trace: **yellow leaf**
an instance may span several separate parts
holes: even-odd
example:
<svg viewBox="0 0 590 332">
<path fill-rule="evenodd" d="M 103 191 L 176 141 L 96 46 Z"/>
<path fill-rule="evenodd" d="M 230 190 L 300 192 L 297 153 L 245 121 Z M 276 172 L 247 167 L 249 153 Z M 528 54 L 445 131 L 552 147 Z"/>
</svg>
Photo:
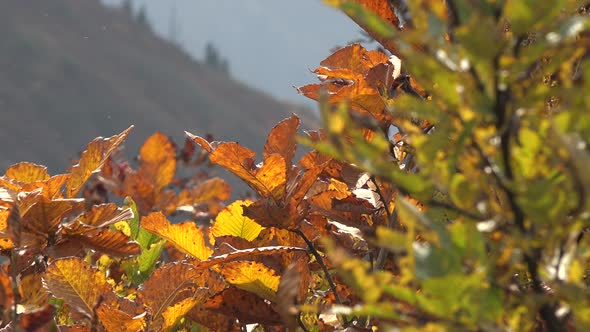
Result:
<svg viewBox="0 0 590 332">
<path fill-rule="evenodd" d="M 217 215 L 214 225 L 210 228 L 211 243 L 214 243 L 214 237 L 226 236 L 227 235 L 239 237 L 251 241 L 255 239 L 264 227 L 260 225 L 253 220 L 243 215 L 243 209 L 242 205 L 247 206 L 251 205 L 253 202 L 249 200 L 238 200 L 229 205 Z"/>
<path fill-rule="evenodd" d="M 186 315 L 196 304 L 204 302 L 205 298 L 203 295 L 202 297 L 198 298 L 193 297 L 187 298 L 167 308 L 162 314 L 164 321 L 162 328 L 162 331 L 168 331 L 172 329 L 178 320 Z"/>
<path fill-rule="evenodd" d="M 204 235 L 194 222 L 189 221 L 177 224 L 171 224 L 161 212 L 154 212 L 141 219 L 141 224 L 146 230 L 159 236 L 167 240 L 179 250 L 200 260 L 206 260 L 214 251 L 205 244 Z"/>
<path fill-rule="evenodd" d="M 145 177 L 151 180 L 155 187 L 156 191 L 161 189 L 168 185 L 173 180 L 176 169 L 176 153 L 174 145 L 167 136 L 160 132 L 157 132 L 147 139 L 140 149 L 140 165 L 139 172 L 140 176 Z"/>
<path fill-rule="evenodd" d="M 22 162 L 11 166 L 6 170 L 6 176 L 11 179 L 24 183 L 31 183 L 37 181 L 44 181 L 49 179 L 49 175 L 45 166 L 38 165 L 33 163 L 26 162 Z"/>
<path fill-rule="evenodd" d="M 245 261 L 238 261 L 225 264 L 221 269 L 220 273 L 227 282 L 241 289 L 254 293 L 267 300 L 274 300 L 280 281 L 280 276 L 272 269 L 259 262 Z"/>
<path fill-rule="evenodd" d="M 50 264 L 45 273 L 43 279 L 43 285 L 47 289 L 56 297 L 62 299 L 73 308 L 91 317 L 93 316 L 95 307 L 99 300 L 112 292 L 111 286 L 107 283 L 105 275 L 79 258 L 75 257 L 71 257 L 57 260 Z"/>
</svg>

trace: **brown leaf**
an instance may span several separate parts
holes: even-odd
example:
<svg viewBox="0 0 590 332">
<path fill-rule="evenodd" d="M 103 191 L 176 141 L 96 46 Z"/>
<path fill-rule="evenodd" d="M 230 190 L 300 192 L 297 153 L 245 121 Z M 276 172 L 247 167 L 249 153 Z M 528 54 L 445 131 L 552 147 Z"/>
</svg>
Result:
<svg viewBox="0 0 590 332">
<path fill-rule="evenodd" d="M 95 227 L 100 228 L 109 226 L 117 222 L 130 219 L 134 217 L 131 209 L 122 209 L 118 207 L 114 204 L 110 203 L 110 204 L 93 205 L 90 210 L 85 212 L 76 219 L 83 224 L 86 225 Z"/>
<path fill-rule="evenodd" d="M 91 230 L 80 234 L 70 235 L 68 238 L 79 242 L 83 246 L 114 257 L 129 257 L 139 255 L 141 252 L 141 248 L 137 242 L 131 242 L 128 236 L 119 231 L 112 231 L 108 229 Z"/>
<path fill-rule="evenodd" d="M 193 321 L 208 328 L 209 329 L 216 332 L 238 332 L 243 331 L 241 327 L 234 316 L 228 316 L 215 312 L 203 309 L 199 306 L 195 306 L 188 314 L 187 316 Z"/>
<path fill-rule="evenodd" d="M 19 314 L 19 326 L 20 328 L 16 331 L 43 331 L 43 327 L 49 323 L 53 321 L 55 313 L 54 307 L 50 305 L 45 305 L 44 307 L 28 312 Z"/>
<path fill-rule="evenodd" d="M 98 137 L 88 144 L 87 148 L 82 154 L 80 159 L 77 164 L 72 167 L 70 174 L 71 175 L 66 184 L 66 197 L 72 197 L 76 196 L 84 184 L 92 174 L 100 169 L 106 160 L 124 140 L 134 126 L 131 126 L 118 135 L 107 138 Z"/>
<path fill-rule="evenodd" d="M 282 325 L 281 317 L 272 307 L 270 304 L 254 294 L 234 287 L 230 287 L 205 302 L 203 306 L 204 309 L 223 314 L 230 317 L 238 318 L 241 323 L 246 324 L 259 323 L 265 325 Z"/>
<path fill-rule="evenodd" d="M 155 270 L 148 280 L 143 285 L 143 290 L 142 297 L 146 306 L 149 308 L 154 318 L 163 313 L 169 307 L 174 305 L 187 298 L 192 297 L 198 292 L 203 293 L 198 288 L 204 286 L 204 283 L 200 285 L 196 282 L 205 272 L 195 269 L 193 265 L 182 263 L 169 263 Z"/>
<path fill-rule="evenodd" d="M 140 158 L 139 176 L 149 179 L 153 185 L 156 192 L 170 184 L 174 177 L 176 170 L 176 150 L 174 145 L 167 136 L 160 132 L 156 132 L 145 141 L 140 150 L 139 158 Z"/>
<path fill-rule="evenodd" d="M 82 199 L 58 199 L 52 200 L 44 197 L 39 197 L 41 198 L 26 210 L 21 210 L 22 218 L 22 223 L 25 229 L 31 232 L 46 234 L 55 232 L 62 219 L 70 215 L 80 212 L 84 207 L 84 203 Z"/>
</svg>

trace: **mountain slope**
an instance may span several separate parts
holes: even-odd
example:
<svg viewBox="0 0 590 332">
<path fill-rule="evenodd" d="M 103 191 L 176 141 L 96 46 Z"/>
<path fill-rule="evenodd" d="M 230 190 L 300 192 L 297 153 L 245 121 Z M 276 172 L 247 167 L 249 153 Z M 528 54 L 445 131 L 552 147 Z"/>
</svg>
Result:
<svg viewBox="0 0 590 332">
<path fill-rule="evenodd" d="M 294 112 L 302 116 L 304 122 L 312 126 L 315 119 L 311 112 L 299 107 L 279 102 L 262 93 L 231 80 L 203 64 L 196 62 L 175 46 L 154 36 L 147 28 L 134 22 L 120 11 L 103 7 L 97 0 L 28 0 L 2 0 L 0 4 L 0 172 L 14 162 L 26 160 L 48 165 L 53 173 L 64 170 L 93 137 L 114 135 L 133 123 L 136 127 L 126 143 L 127 155 L 137 153 L 139 144 L 157 129 L 180 140 L 184 130 L 200 134 L 212 133 L 216 139 L 237 141 L 260 151 L 266 134 L 275 123 Z"/>
</svg>

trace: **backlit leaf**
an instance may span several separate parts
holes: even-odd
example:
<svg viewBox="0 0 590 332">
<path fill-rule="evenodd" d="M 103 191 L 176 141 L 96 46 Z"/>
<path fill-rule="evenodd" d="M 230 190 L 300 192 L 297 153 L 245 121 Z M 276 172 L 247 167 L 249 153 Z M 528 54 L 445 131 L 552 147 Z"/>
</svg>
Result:
<svg viewBox="0 0 590 332">
<path fill-rule="evenodd" d="M 248 200 L 244 201 L 238 200 L 228 206 L 218 214 L 213 225 L 210 229 L 210 236 L 217 237 L 227 235 L 236 236 L 251 241 L 255 239 L 263 228 L 253 220 L 243 215 L 243 206 L 249 206 L 253 202 Z"/>
<path fill-rule="evenodd" d="M 169 263 L 155 270 L 148 280 L 146 280 L 143 286 L 143 298 L 144 302 L 154 316 L 154 318 L 164 312 L 167 308 L 176 304 L 196 294 L 198 288 L 202 286 L 198 284 L 199 278 L 204 272 L 197 270 L 191 265 L 182 263 Z M 168 317 L 172 318 L 174 312 L 170 312 Z"/>
<path fill-rule="evenodd" d="M 131 209 L 122 209 L 111 203 L 109 204 L 93 205 L 90 210 L 85 212 L 76 219 L 86 225 L 93 226 L 99 228 L 109 226 L 116 223 L 120 221 L 127 220 L 133 218 L 133 213 Z"/>
<path fill-rule="evenodd" d="M 73 166 L 70 173 L 71 175 L 66 184 L 66 197 L 74 197 L 79 192 L 83 185 L 93 173 L 99 170 L 107 159 L 117 148 L 121 144 L 134 126 L 130 126 L 128 129 L 117 135 L 107 138 L 98 137 L 88 144 L 87 149 L 82 154 L 80 159 L 77 164 Z"/>
<path fill-rule="evenodd" d="M 183 317 L 196 305 L 204 302 L 206 293 L 202 292 L 203 295 L 199 297 L 190 297 L 183 300 L 167 308 L 162 314 L 164 321 L 162 328 L 162 331 L 168 331 L 172 329 L 175 325 L 178 320 Z"/>
<path fill-rule="evenodd" d="M 111 293 L 111 286 L 107 283 L 105 275 L 77 257 L 71 257 L 57 260 L 51 263 L 45 272 L 43 279 L 43 285 L 47 289 L 56 297 L 64 300 L 74 309 L 92 318 L 97 303 L 104 297 Z"/>
<path fill-rule="evenodd" d="M 296 138 L 299 125 L 299 118 L 293 114 L 292 116 L 278 123 L 271 131 L 268 135 L 264 149 L 263 155 L 265 160 L 273 154 L 278 154 L 282 156 L 288 168 L 290 169 L 296 148 Z"/>
<path fill-rule="evenodd" d="M 256 294 L 261 297 L 272 301 L 274 298 L 280 282 L 280 277 L 274 270 L 269 268 L 263 264 L 258 262 L 240 261 L 224 264 L 221 269 L 220 273 L 227 282 L 241 289 L 243 289 Z"/>
<path fill-rule="evenodd" d="M 160 132 L 156 132 L 145 141 L 140 150 L 140 162 L 139 175 L 151 180 L 154 185 L 156 192 L 169 184 L 174 177 L 176 169 L 176 153 L 174 145 L 167 136 Z"/>
<path fill-rule="evenodd" d="M 22 162 L 11 166 L 7 169 L 5 174 L 9 178 L 19 182 L 26 183 L 31 183 L 37 181 L 44 181 L 50 178 L 46 167 L 32 163 L 26 162 Z"/>
<path fill-rule="evenodd" d="M 179 250 L 201 260 L 206 260 L 212 254 L 213 250 L 206 245 L 204 235 L 194 222 L 189 221 L 177 224 L 171 224 L 161 212 L 155 212 L 141 219 L 141 226 L 148 231 L 165 239 Z"/>
</svg>

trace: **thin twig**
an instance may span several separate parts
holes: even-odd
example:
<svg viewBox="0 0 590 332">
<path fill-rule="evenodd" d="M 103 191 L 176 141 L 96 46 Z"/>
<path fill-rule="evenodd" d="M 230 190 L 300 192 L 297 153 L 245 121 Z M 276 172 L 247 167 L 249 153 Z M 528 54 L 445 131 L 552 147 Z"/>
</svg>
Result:
<svg viewBox="0 0 590 332">
<path fill-rule="evenodd" d="M 297 229 L 297 230 L 293 231 L 300 236 L 307 244 L 308 248 L 322 269 L 325 275 L 331 290 L 334 295 L 335 299 L 338 304 L 342 305 L 342 302 L 339 296 L 337 291 L 336 286 L 329 272 L 327 267 L 324 263 L 322 257 L 312 243 L 305 235 L 301 230 Z"/>
</svg>

